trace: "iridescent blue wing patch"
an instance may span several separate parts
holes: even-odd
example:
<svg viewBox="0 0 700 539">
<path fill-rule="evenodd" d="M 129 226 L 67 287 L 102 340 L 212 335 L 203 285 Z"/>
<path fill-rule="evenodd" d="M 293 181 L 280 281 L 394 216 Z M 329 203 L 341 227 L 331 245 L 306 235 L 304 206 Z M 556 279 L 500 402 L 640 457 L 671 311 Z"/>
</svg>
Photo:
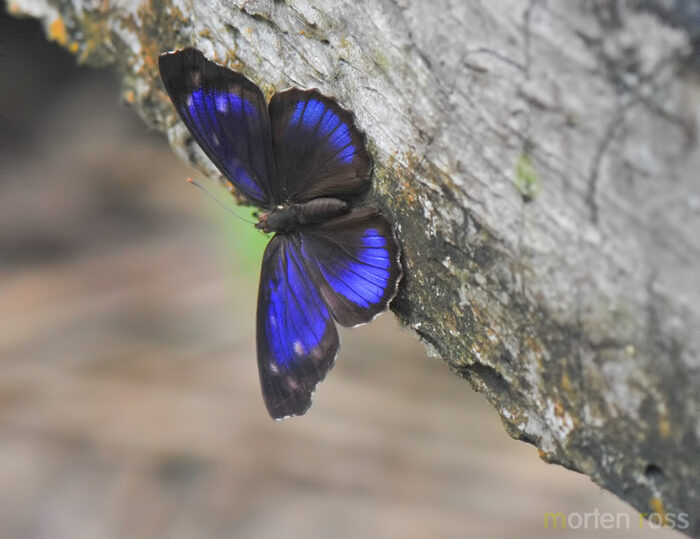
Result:
<svg viewBox="0 0 700 539">
<path fill-rule="evenodd" d="M 274 95 L 269 106 L 270 118 L 278 180 L 287 201 L 302 202 L 318 197 L 348 198 L 363 192 L 369 186 L 372 161 L 366 147 L 364 135 L 355 127 L 353 114 L 339 106 L 334 100 L 321 94 L 316 90 L 291 89 Z"/>
<path fill-rule="evenodd" d="M 164 86 L 180 116 L 199 145 L 226 178 L 252 202 L 258 205 L 266 205 L 273 200 L 274 167 L 268 109 L 264 96 L 258 87 L 242 75 L 206 59 L 201 52 L 191 48 L 164 54 L 159 57 L 159 67 Z"/>
<path fill-rule="evenodd" d="M 355 208 L 347 214 L 324 223 L 301 231 L 301 251 L 311 270 L 311 274 L 335 320 L 343 326 L 352 326 L 367 322 L 386 309 L 396 292 L 401 273 L 399 258 L 399 245 L 389 222 L 372 207 Z"/>
<path fill-rule="evenodd" d="M 300 249 L 300 237 L 296 234 L 275 236 L 268 245 L 263 258 L 259 288 L 257 319 L 257 351 L 259 371 L 263 395 L 269 413 L 275 419 L 304 414 L 311 404 L 311 396 L 316 386 L 326 375 L 333 365 L 339 346 L 338 334 L 330 312 L 318 289 L 314 284 Z"/>
</svg>

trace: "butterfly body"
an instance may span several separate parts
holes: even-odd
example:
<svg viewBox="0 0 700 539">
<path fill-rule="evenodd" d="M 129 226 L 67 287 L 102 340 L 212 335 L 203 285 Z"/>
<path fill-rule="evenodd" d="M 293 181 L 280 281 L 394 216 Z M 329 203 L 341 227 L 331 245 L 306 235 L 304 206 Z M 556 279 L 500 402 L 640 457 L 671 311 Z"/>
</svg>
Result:
<svg viewBox="0 0 700 539">
<path fill-rule="evenodd" d="M 392 225 L 373 207 L 354 205 L 369 187 L 372 162 L 362 133 L 355 127 L 353 114 L 316 90 L 291 89 L 274 95 L 268 104 L 259 88 L 242 75 L 210 61 L 195 49 L 185 49 L 161 55 L 159 65 L 164 85 L 178 113 L 202 149 L 237 191 L 262 210 L 256 227 L 266 233 L 274 233 L 262 260 L 257 313 L 257 355 L 263 396 L 270 415 L 275 419 L 304 414 L 310 405 L 314 389 L 332 367 L 340 346 L 336 325 L 353 326 L 366 323 L 385 310 L 396 292 L 401 275 L 400 250 Z"/>
<path fill-rule="evenodd" d="M 261 214 L 256 227 L 266 233 L 274 232 L 283 233 L 290 233 L 301 229 L 305 226 L 318 224 L 345 213 L 350 209 L 348 203 L 339 199 L 322 197 L 300 204 L 290 204 L 276 207 Z"/>
</svg>

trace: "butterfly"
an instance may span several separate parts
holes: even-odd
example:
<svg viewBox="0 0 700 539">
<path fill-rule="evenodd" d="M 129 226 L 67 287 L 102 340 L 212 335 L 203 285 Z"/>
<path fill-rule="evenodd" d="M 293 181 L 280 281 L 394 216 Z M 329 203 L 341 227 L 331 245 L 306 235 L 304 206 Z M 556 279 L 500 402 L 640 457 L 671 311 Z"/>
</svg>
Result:
<svg viewBox="0 0 700 539">
<path fill-rule="evenodd" d="M 162 54 L 158 59 L 161 78 L 172 103 L 195 140 L 227 180 L 251 204 L 262 208 L 256 228 L 274 234 L 263 255 L 259 285 L 256 326 L 257 357 L 262 391 L 267 410 L 275 420 L 303 414 L 309 409 L 313 392 L 332 367 L 340 347 L 336 323 L 347 327 L 366 323 L 385 310 L 396 293 L 401 276 L 400 247 L 391 223 L 375 208 L 367 206 L 353 207 L 353 201 L 370 188 L 372 159 L 366 147 L 364 134 L 354 125 L 354 115 L 317 90 L 291 89 L 274 94 L 268 105 L 262 91 L 245 76 L 207 59 L 199 50 L 188 48 Z"/>
</svg>

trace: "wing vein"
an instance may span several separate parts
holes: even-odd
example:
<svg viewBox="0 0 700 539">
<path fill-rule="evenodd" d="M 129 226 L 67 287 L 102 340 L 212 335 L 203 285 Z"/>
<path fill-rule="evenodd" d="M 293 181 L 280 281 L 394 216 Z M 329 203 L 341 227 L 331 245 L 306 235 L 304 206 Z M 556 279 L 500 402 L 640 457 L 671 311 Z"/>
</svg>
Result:
<svg viewBox="0 0 700 539">
<path fill-rule="evenodd" d="M 332 240 L 328 238 L 327 240 L 345 253 L 349 257 L 353 259 L 362 264 L 379 269 L 387 270 L 385 266 L 379 266 L 365 261 L 359 258 L 354 254 L 352 253 L 340 243 L 336 241 Z M 372 258 L 378 258 L 377 256 Z M 367 256 L 372 256 L 371 254 Z"/>
</svg>

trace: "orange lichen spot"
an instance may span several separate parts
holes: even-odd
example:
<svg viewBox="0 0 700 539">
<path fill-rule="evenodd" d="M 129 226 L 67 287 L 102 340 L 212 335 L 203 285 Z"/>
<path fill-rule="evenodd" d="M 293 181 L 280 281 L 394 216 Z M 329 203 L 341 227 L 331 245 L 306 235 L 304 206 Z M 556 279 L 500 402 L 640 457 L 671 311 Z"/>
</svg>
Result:
<svg viewBox="0 0 700 539">
<path fill-rule="evenodd" d="M 146 50 L 144 55 L 143 56 L 144 63 L 145 67 L 149 70 L 154 70 L 156 66 L 156 62 L 155 57 L 152 51 L 148 50 Z"/>
<path fill-rule="evenodd" d="M 253 29 L 251 27 L 247 27 L 245 30 L 245 32 L 249 35 L 251 35 L 253 33 Z"/>
<path fill-rule="evenodd" d="M 539 448 L 537 449 L 539 458 L 545 462 L 550 463 L 553 461 L 553 456 L 552 452 L 548 452 L 543 450 Z"/>
<path fill-rule="evenodd" d="M 658 424 L 659 433 L 660 433 L 662 437 L 667 438 L 671 433 L 671 425 L 667 415 L 665 414 L 660 416 Z"/>
<path fill-rule="evenodd" d="M 651 507 L 656 514 L 660 515 L 663 526 L 668 526 L 668 521 L 665 509 L 664 508 L 663 501 L 658 497 L 652 497 L 649 502 Z"/>
<path fill-rule="evenodd" d="M 67 44 L 68 39 L 65 25 L 63 20 L 60 16 L 49 25 L 48 32 L 48 39 L 54 41 L 63 46 Z"/>
<path fill-rule="evenodd" d="M 7 7 L 9 13 L 13 15 L 18 15 L 22 13 L 22 11 L 19 5 L 15 2 L 10 2 Z"/>
<path fill-rule="evenodd" d="M 133 90 L 129 90 L 125 92 L 124 97 L 125 101 L 130 104 L 133 104 L 135 100 L 135 94 Z"/>
<path fill-rule="evenodd" d="M 561 377 L 561 386 L 563 390 L 569 393 L 572 389 L 571 383 L 567 373 L 563 373 Z"/>
<path fill-rule="evenodd" d="M 168 40 L 161 35 L 157 39 L 146 30 L 156 24 L 161 25 L 169 31 L 173 31 L 177 28 L 182 17 L 182 12 L 175 8 L 170 8 L 165 11 L 167 17 L 164 21 L 160 18 L 163 14 L 158 10 L 154 10 L 153 2 L 148 1 L 141 4 L 138 10 L 138 18 L 141 22 L 137 24 L 131 19 L 130 23 L 133 24 L 141 44 L 141 50 L 140 57 L 143 63 L 139 70 L 139 74 L 151 77 L 157 73 L 157 61 L 158 57 L 163 50 L 159 39 L 165 39 L 166 42 L 172 43 L 173 48 L 179 48 L 177 43 L 172 40 Z"/>
<path fill-rule="evenodd" d="M 565 412 L 564 408 L 561 402 L 557 401 L 554 406 L 554 411 L 557 417 L 561 417 L 560 418 L 564 416 Z"/>
<path fill-rule="evenodd" d="M 79 50 L 79 43 L 77 42 L 73 42 L 68 46 L 68 49 L 72 54 L 76 54 Z"/>
</svg>

